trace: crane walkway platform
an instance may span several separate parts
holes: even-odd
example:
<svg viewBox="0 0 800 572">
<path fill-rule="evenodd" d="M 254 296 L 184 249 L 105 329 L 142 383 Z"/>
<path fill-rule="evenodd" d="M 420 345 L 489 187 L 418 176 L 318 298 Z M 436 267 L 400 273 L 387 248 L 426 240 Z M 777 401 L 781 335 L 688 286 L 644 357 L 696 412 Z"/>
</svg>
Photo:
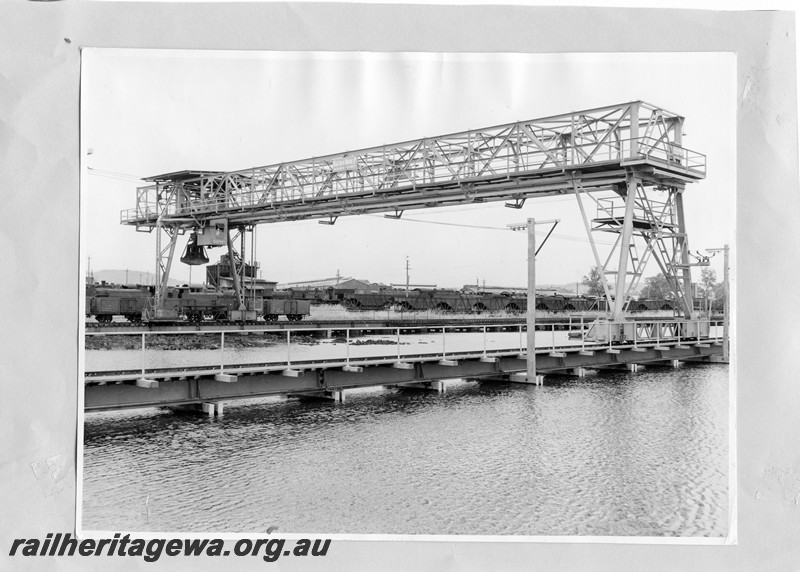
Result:
<svg viewBox="0 0 800 572">
<path fill-rule="evenodd" d="M 394 213 L 395 217 L 407 210 L 494 201 L 524 201 L 527 197 L 559 195 L 572 190 L 577 179 L 587 192 L 624 185 L 631 170 L 656 185 L 680 186 L 706 177 L 706 156 L 681 146 L 683 117 L 643 101 L 636 101 L 462 132 L 230 172 L 186 170 L 148 177 L 152 185 L 137 189 L 136 207 L 121 211 L 119 222 L 145 230 L 163 226 L 188 229 L 222 222 L 230 226 L 328 218 L 331 224 L 340 216 L 374 213 Z"/>
</svg>

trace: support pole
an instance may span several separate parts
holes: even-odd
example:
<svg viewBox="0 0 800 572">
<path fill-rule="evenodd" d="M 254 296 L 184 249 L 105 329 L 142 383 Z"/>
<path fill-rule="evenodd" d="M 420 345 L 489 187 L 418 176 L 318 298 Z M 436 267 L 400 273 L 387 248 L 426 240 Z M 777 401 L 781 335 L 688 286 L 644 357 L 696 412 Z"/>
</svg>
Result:
<svg viewBox="0 0 800 572">
<path fill-rule="evenodd" d="M 220 355 L 220 372 L 224 371 L 225 363 L 225 332 L 223 331 L 221 332 Z"/>
<path fill-rule="evenodd" d="M 681 297 L 684 319 L 688 320 L 692 319 L 693 309 L 692 282 L 685 220 L 682 197 L 681 191 L 675 191 L 675 205 L 678 227 L 676 240 L 682 276 L 682 295 Z"/>
<path fill-rule="evenodd" d="M 724 286 L 723 329 L 723 360 L 727 363 L 729 360 L 729 339 L 730 317 L 730 296 L 729 273 L 729 245 L 725 244 L 724 247 Z"/>
<path fill-rule="evenodd" d="M 145 366 L 146 362 L 145 351 L 146 344 L 145 339 L 146 334 L 143 332 L 141 335 L 141 369 L 142 377 L 146 376 L 145 375 Z"/>
<path fill-rule="evenodd" d="M 536 251 L 535 228 L 535 219 L 528 218 L 527 223 L 528 245 L 528 274 L 527 297 L 527 374 L 529 383 L 537 383 L 536 370 L 535 333 L 535 311 L 536 303 L 535 286 L 536 282 L 535 275 L 535 255 Z"/>
</svg>

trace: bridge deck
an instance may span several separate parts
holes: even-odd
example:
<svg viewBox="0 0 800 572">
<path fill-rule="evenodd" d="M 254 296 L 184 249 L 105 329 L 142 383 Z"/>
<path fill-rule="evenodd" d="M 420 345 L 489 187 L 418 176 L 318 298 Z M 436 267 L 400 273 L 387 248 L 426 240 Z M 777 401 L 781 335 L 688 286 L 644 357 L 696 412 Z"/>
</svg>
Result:
<svg viewBox="0 0 800 572">
<path fill-rule="evenodd" d="M 404 354 L 399 362 L 396 354 L 350 359 L 318 359 L 219 366 L 201 366 L 120 371 L 94 372 L 85 376 L 85 411 L 93 411 L 186 404 L 287 394 L 316 394 L 352 388 L 462 378 L 508 379 L 511 375 L 525 372 L 527 356 L 514 349 L 473 351 Z M 711 338 L 700 340 L 661 340 L 657 342 L 615 345 L 585 344 L 536 350 L 536 371 L 545 374 L 567 372 L 579 368 L 592 369 L 624 366 L 628 364 L 656 364 L 679 360 L 709 360 L 723 354 L 720 340 Z"/>
</svg>

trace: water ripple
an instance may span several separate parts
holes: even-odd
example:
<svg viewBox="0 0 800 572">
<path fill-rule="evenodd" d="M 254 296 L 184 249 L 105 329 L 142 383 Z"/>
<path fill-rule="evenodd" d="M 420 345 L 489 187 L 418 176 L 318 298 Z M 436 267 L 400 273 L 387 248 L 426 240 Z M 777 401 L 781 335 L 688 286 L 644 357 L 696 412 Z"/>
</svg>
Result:
<svg viewBox="0 0 800 572">
<path fill-rule="evenodd" d="M 446 395 L 388 390 L 354 391 L 345 404 L 274 399 L 229 403 L 223 418 L 182 415 L 163 410 L 91 414 L 86 417 L 84 460 L 84 528 L 118 530 L 263 532 L 272 525 L 285 532 L 412 534 L 723 536 L 728 529 L 727 368 L 715 364 L 684 368 L 605 373 L 581 379 L 562 378 L 542 387 L 466 382 L 451 384 Z"/>
</svg>

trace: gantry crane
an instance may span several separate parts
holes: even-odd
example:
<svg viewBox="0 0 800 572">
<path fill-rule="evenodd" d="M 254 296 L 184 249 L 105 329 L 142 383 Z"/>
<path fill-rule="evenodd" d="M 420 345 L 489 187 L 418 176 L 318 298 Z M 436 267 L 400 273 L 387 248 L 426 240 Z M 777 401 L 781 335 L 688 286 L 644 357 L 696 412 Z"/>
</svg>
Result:
<svg viewBox="0 0 800 572">
<path fill-rule="evenodd" d="M 682 147 L 683 117 L 642 100 L 458 133 L 231 172 L 180 171 L 150 178 L 151 185 L 137 189 L 136 207 L 122 212 L 120 222 L 157 235 L 156 292 L 150 318 L 169 317 L 163 301 L 179 234 L 192 232 L 187 257 L 202 262 L 202 246 L 227 246 L 233 264 L 239 308 L 231 319 L 253 319 L 256 311 L 246 299 L 243 278 L 245 237 L 257 224 L 309 219 L 332 225 L 339 216 L 378 213 L 398 219 L 407 210 L 504 200 L 510 208 L 521 208 L 529 198 L 569 194 L 575 195 L 614 321 L 623 321 L 625 309 L 651 255 L 655 258 L 677 301 L 679 317 L 692 317 L 691 267 L 682 198 L 686 184 L 705 178 L 706 156 Z M 616 236 L 612 250 L 603 260 L 593 237 L 595 232 L 609 232 Z M 594 202 L 595 216 L 588 218 L 585 198 Z M 237 237 L 240 242 L 240 253 L 233 248 Z"/>
</svg>

